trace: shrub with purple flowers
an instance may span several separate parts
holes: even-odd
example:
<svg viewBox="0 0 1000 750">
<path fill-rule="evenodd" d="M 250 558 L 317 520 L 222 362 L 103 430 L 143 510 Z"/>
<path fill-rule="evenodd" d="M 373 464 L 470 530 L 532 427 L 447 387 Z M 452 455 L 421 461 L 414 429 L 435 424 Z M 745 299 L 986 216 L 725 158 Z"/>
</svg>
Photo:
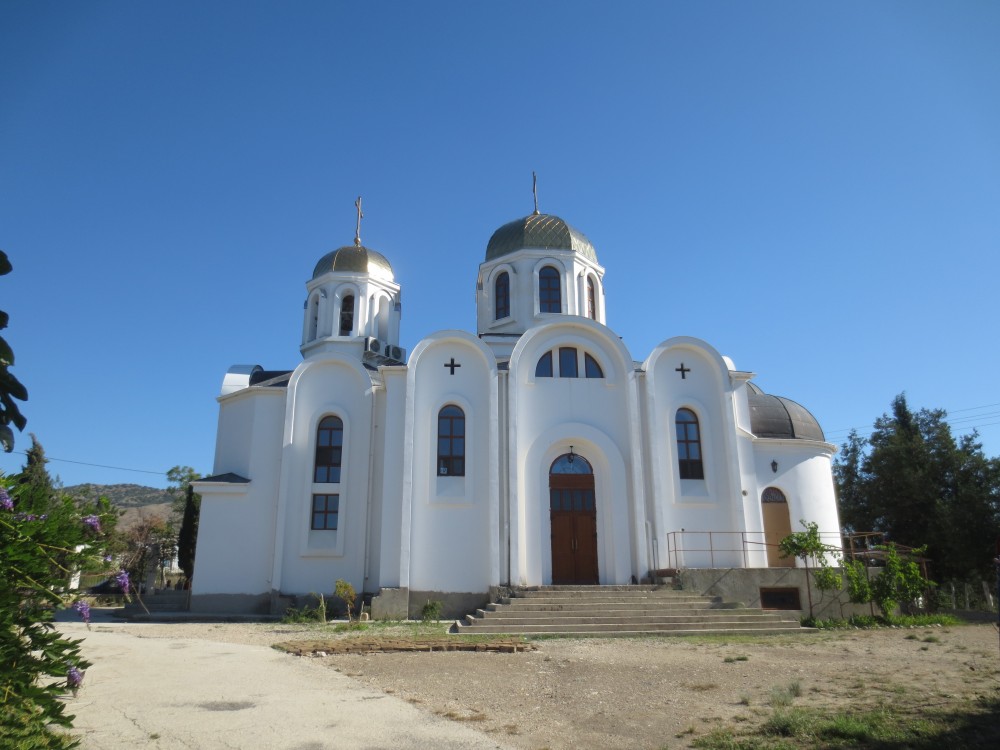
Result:
<svg viewBox="0 0 1000 750">
<path fill-rule="evenodd" d="M 78 600 L 73 605 L 73 609 L 78 612 L 83 622 L 89 626 L 91 614 L 90 611 L 90 606 L 88 602 L 84 600 Z"/>
<path fill-rule="evenodd" d="M 60 493 L 0 475 L 0 572 L 0 684 L 0 746 L 10 737 L 15 747 L 68 747 L 72 741 L 50 729 L 52 725 L 69 727 L 73 717 L 65 713 L 65 695 L 79 689 L 88 662 L 81 655 L 80 642 L 68 638 L 56 630 L 53 620 L 56 609 L 69 605 L 64 599 L 72 572 L 103 567 L 101 560 L 107 539 L 106 532 L 114 527 L 116 515 L 105 502 L 83 506 Z M 90 605 L 81 599 L 72 606 L 85 623 L 90 621 Z M 82 520 L 87 516 L 94 516 L 103 530 L 99 532 Z"/>
<path fill-rule="evenodd" d="M 5 488 L 0 487 L 0 510 L 8 511 L 12 511 L 14 506 L 13 501 Z"/>
<path fill-rule="evenodd" d="M 84 525 L 93 531 L 99 533 L 101 530 L 101 524 L 99 516 L 91 514 L 83 517 L 81 520 Z"/>
</svg>

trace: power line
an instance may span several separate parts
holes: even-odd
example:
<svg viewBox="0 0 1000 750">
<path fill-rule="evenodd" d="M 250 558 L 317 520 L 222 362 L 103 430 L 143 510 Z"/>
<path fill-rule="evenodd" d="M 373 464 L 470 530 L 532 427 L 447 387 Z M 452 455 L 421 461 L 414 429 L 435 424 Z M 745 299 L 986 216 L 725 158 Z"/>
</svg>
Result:
<svg viewBox="0 0 1000 750">
<path fill-rule="evenodd" d="M 92 467 L 109 469 L 139 473 L 152 474 L 165 476 L 167 472 L 161 471 L 154 471 L 106 465 L 46 456 L 46 461 L 54 461 Z M 27 452 L 23 451 L 14 451 L 12 452 L 27 456 Z"/>
<path fill-rule="evenodd" d="M 951 414 L 989 409 L 1000 406 L 1000 402 L 986 405 L 943 411 L 950 416 L 942 421 L 950 426 L 957 425 L 961 422 L 973 422 L 980 419 L 987 419 L 1000 416 L 1000 412 L 989 412 L 981 414 L 963 416 L 955 418 L 950 418 Z M 874 426 L 867 426 L 863 428 L 854 427 L 842 428 L 835 430 L 827 431 L 827 437 L 834 436 L 842 433 L 844 438 L 853 430 L 863 437 L 871 435 L 874 431 Z M 975 427 L 984 426 L 989 426 L 997 424 L 995 421 L 990 423 L 977 425 Z"/>
</svg>

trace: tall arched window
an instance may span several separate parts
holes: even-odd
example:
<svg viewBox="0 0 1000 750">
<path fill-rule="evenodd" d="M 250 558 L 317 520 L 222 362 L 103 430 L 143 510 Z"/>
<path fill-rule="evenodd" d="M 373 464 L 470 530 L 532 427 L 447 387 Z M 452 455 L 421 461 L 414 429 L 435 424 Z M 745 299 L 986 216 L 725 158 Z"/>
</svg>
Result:
<svg viewBox="0 0 1000 750">
<path fill-rule="evenodd" d="M 318 337 L 319 307 L 320 294 L 315 294 L 309 299 L 308 328 L 308 332 L 307 341 L 313 341 Z"/>
<path fill-rule="evenodd" d="M 440 410 L 438 418 L 438 436 L 437 459 L 438 474 L 442 476 L 465 476 L 465 416 L 462 409 L 454 405 L 448 405 Z"/>
<path fill-rule="evenodd" d="M 339 333 L 342 336 L 349 336 L 353 332 L 354 326 L 355 299 L 353 295 L 347 295 L 342 299 Z"/>
<path fill-rule="evenodd" d="M 313 482 L 318 483 L 340 483 L 341 469 L 343 438 L 343 421 L 337 416 L 327 416 L 321 420 L 317 429 L 317 434 Z"/>
<path fill-rule="evenodd" d="M 596 321 L 596 292 L 593 277 L 588 276 L 587 283 L 587 316 Z"/>
<path fill-rule="evenodd" d="M 508 273 L 504 272 L 497 277 L 495 284 L 495 319 L 499 320 L 510 316 L 510 290 L 509 277 Z"/>
<path fill-rule="evenodd" d="M 676 412 L 676 424 L 677 446 L 680 476 L 681 479 L 704 479 L 704 474 L 699 423 L 696 415 L 690 409 L 682 408 Z"/>
<path fill-rule="evenodd" d="M 561 312 L 561 289 L 559 272 L 553 267 L 545 265 L 539 273 L 539 312 L 556 313 Z"/>
</svg>

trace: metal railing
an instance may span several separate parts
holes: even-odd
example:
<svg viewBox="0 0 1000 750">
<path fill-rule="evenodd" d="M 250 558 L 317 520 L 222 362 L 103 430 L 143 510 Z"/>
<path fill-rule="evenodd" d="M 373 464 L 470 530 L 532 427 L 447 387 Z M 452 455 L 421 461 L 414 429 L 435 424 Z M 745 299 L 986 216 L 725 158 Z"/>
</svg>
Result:
<svg viewBox="0 0 1000 750">
<path fill-rule="evenodd" d="M 778 549 L 778 544 L 766 541 L 765 532 L 731 531 L 696 531 L 683 530 L 667 533 L 667 568 L 698 567 L 738 567 L 748 568 L 771 567 L 768 563 L 768 553 Z M 881 547 L 885 541 L 883 532 L 858 532 L 844 535 L 826 532 L 820 534 L 820 539 L 827 547 L 830 553 L 847 561 L 860 560 L 870 567 L 881 566 L 887 553 Z M 912 548 L 896 544 L 896 550 L 902 557 L 916 561 L 924 567 L 925 559 L 915 555 Z M 810 559 L 810 568 L 819 563 Z"/>
</svg>

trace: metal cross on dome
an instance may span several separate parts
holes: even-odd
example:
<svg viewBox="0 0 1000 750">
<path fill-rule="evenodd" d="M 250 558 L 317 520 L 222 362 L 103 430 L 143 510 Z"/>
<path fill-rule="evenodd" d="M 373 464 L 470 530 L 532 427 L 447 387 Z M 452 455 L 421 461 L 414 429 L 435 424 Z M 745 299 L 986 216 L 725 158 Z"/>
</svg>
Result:
<svg viewBox="0 0 1000 750">
<path fill-rule="evenodd" d="M 461 364 L 455 362 L 454 357 L 452 357 L 450 362 L 444 363 L 443 367 L 450 368 L 450 375 L 455 375 L 455 368 L 461 367 Z"/>
<path fill-rule="evenodd" d="M 364 216 L 362 209 L 362 199 L 359 195 L 355 203 L 357 211 L 357 218 L 356 233 L 354 241 L 355 246 L 361 247 L 360 229 L 361 221 Z"/>
<path fill-rule="evenodd" d="M 675 371 L 680 372 L 682 379 L 686 379 L 686 374 L 692 370 L 690 368 L 686 368 L 683 361 L 678 368 L 675 368 Z"/>
</svg>

